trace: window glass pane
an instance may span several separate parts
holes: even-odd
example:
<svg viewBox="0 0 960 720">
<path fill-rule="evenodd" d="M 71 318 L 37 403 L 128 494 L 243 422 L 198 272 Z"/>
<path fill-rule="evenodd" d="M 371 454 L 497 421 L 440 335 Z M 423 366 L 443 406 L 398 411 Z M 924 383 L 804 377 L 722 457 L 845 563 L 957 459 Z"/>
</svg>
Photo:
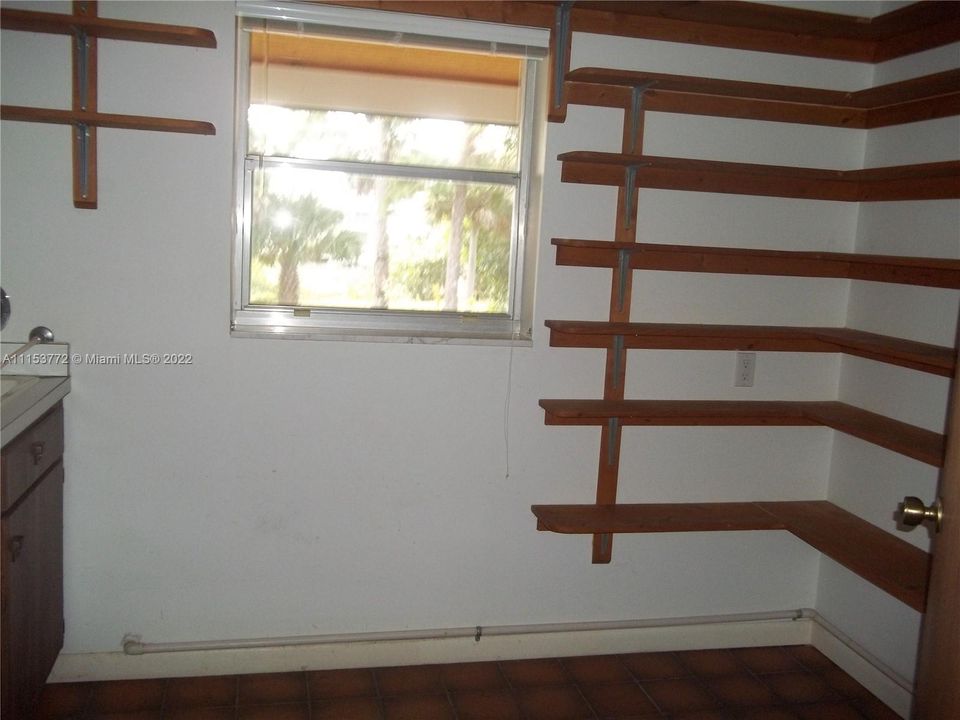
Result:
<svg viewBox="0 0 960 720">
<path fill-rule="evenodd" d="M 323 160 L 343 160 L 504 171 L 515 172 L 518 167 L 518 126 L 476 123 L 438 118 L 386 116 L 344 111 L 324 111 L 296 109 L 255 103 L 248 110 L 249 152 L 260 155 Z"/>
<path fill-rule="evenodd" d="M 268 167 L 254 172 L 251 239 L 250 304 L 411 311 L 443 311 L 498 314 L 509 312 L 511 252 L 516 185 L 506 184 L 352 174 L 294 167 Z"/>
</svg>

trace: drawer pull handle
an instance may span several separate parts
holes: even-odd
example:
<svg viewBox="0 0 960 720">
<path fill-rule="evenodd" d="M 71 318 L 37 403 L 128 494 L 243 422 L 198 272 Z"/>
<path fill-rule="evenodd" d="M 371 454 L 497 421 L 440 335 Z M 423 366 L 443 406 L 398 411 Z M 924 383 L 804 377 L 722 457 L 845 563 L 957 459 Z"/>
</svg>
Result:
<svg viewBox="0 0 960 720">
<path fill-rule="evenodd" d="M 41 441 L 32 442 L 30 450 L 33 458 L 34 465 L 39 465 L 42 460 L 45 450 L 45 443 Z"/>
<path fill-rule="evenodd" d="M 25 538 L 23 535 L 17 535 L 10 538 L 9 549 L 11 558 L 11 562 L 16 562 L 22 551 Z"/>
</svg>

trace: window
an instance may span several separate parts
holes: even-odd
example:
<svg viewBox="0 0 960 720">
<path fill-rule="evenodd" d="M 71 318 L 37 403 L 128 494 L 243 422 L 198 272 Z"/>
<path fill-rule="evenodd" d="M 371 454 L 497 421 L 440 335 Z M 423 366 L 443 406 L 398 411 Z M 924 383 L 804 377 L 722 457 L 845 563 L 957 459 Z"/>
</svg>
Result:
<svg viewBox="0 0 960 720">
<path fill-rule="evenodd" d="M 345 8 L 241 4 L 238 38 L 237 217 L 233 285 L 233 334 L 358 339 L 502 341 L 530 339 L 533 260 L 526 241 L 534 135 L 537 75 L 547 36 L 541 30 Z"/>
</svg>

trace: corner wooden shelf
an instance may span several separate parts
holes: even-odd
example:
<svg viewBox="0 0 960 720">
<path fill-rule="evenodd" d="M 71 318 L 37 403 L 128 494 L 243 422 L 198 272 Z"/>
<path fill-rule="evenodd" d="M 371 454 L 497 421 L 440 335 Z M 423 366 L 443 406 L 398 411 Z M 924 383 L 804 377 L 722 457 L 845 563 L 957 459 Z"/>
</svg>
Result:
<svg viewBox="0 0 960 720">
<path fill-rule="evenodd" d="M 960 160 L 847 171 L 628 154 L 587 151 L 574 151 L 559 155 L 562 165 L 561 180 L 565 182 L 626 187 L 629 193 L 638 188 L 645 188 L 853 202 L 960 198 Z"/>
<path fill-rule="evenodd" d="M 883 86 L 851 92 L 747 82 L 681 75 L 584 67 L 566 73 L 567 103 L 629 108 L 631 103 L 642 101 L 645 110 L 654 111 L 793 123 L 868 129 L 956 115 L 960 113 L 960 70 L 950 70 Z"/>
<path fill-rule="evenodd" d="M 730 531 L 786 530 L 837 562 L 918 611 L 923 611 L 930 555 L 827 501 L 781 501 L 774 502 L 694 503 L 591 505 L 532 505 L 539 530 L 575 534 Z"/>
<path fill-rule="evenodd" d="M 776 326 L 675 324 L 547 320 L 545 324 L 550 330 L 550 343 L 552 347 L 613 348 L 616 342 L 622 343 L 622 349 L 719 350 L 844 353 L 947 377 L 953 377 L 956 360 L 956 350 L 949 348 L 845 328 Z"/>
<path fill-rule="evenodd" d="M 610 400 L 544 399 L 539 403 L 545 412 L 545 423 L 550 425 L 603 426 L 613 422 L 620 426 L 824 426 L 853 436 L 933 466 L 942 467 L 945 443 L 943 435 L 836 401 L 712 401 L 690 400 Z"/>
<path fill-rule="evenodd" d="M 94 209 L 98 206 L 97 173 L 97 128 L 103 127 L 207 135 L 215 135 L 215 126 L 208 122 L 157 117 L 102 113 L 97 110 L 97 38 L 207 48 L 217 48 L 215 34 L 205 29 L 185 26 L 117 20 L 99 17 L 96 0 L 74 0 L 72 14 L 53 13 L 5 8 L 0 8 L 0 25 L 3 29 L 72 36 L 72 106 L 70 110 L 4 105 L 0 105 L 0 120 L 68 125 L 72 127 L 73 163 L 73 200 L 75 208 Z"/>
<path fill-rule="evenodd" d="M 958 289 L 960 285 L 960 260 L 933 258 L 799 251 L 795 251 L 641 243 L 622 243 L 605 241 L 554 238 L 552 242 L 557 248 L 556 264 L 570 266 L 618 268 L 625 262 L 628 268 L 633 269 L 740 274 L 854 279 L 889 283 Z"/>
<path fill-rule="evenodd" d="M 0 109 L 0 119 L 68 125 L 84 124 L 93 127 L 105 127 L 122 129 L 145 130 L 191 134 L 214 135 L 216 131 L 214 125 L 209 122 L 145 116 L 115 114 L 3 105 Z"/>
</svg>

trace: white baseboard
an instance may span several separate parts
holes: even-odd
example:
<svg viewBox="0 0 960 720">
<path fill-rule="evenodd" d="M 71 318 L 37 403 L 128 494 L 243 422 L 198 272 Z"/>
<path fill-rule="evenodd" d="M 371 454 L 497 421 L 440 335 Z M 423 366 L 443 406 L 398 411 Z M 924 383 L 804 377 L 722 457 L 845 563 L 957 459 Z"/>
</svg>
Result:
<svg viewBox="0 0 960 720">
<path fill-rule="evenodd" d="M 708 622 L 670 626 L 487 635 L 478 641 L 470 637 L 383 640 L 228 649 L 210 649 L 128 655 L 123 652 L 60 654 L 48 682 L 63 682 L 237 674 L 500 660 L 588 655 L 801 644 L 811 644 L 904 718 L 908 717 L 913 695 L 820 622 L 814 611 L 804 611 L 807 616 L 788 619 L 734 622 Z"/>
<path fill-rule="evenodd" d="M 262 648 L 223 649 L 128 655 L 122 652 L 60 654 L 48 682 L 62 682 L 253 673 L 480 661 L 585 655 L 773 645 L 810 644 L 813 622 L 805 618 L 798 619 L 713 623 L 678 626 L 608 630 L 594 630 L 486 636 L 477 641 L 472 638 L 446 638 L 283 646 Z"/>
<path fill-rule="evenodd" d="M 821 624 L 813 622 L 810 643 L 821 652 L 903 718 L 909 718 L 914 695 L 890 678 L 890 677 L 853 650 L 850 646 Z"/>
</svg>

